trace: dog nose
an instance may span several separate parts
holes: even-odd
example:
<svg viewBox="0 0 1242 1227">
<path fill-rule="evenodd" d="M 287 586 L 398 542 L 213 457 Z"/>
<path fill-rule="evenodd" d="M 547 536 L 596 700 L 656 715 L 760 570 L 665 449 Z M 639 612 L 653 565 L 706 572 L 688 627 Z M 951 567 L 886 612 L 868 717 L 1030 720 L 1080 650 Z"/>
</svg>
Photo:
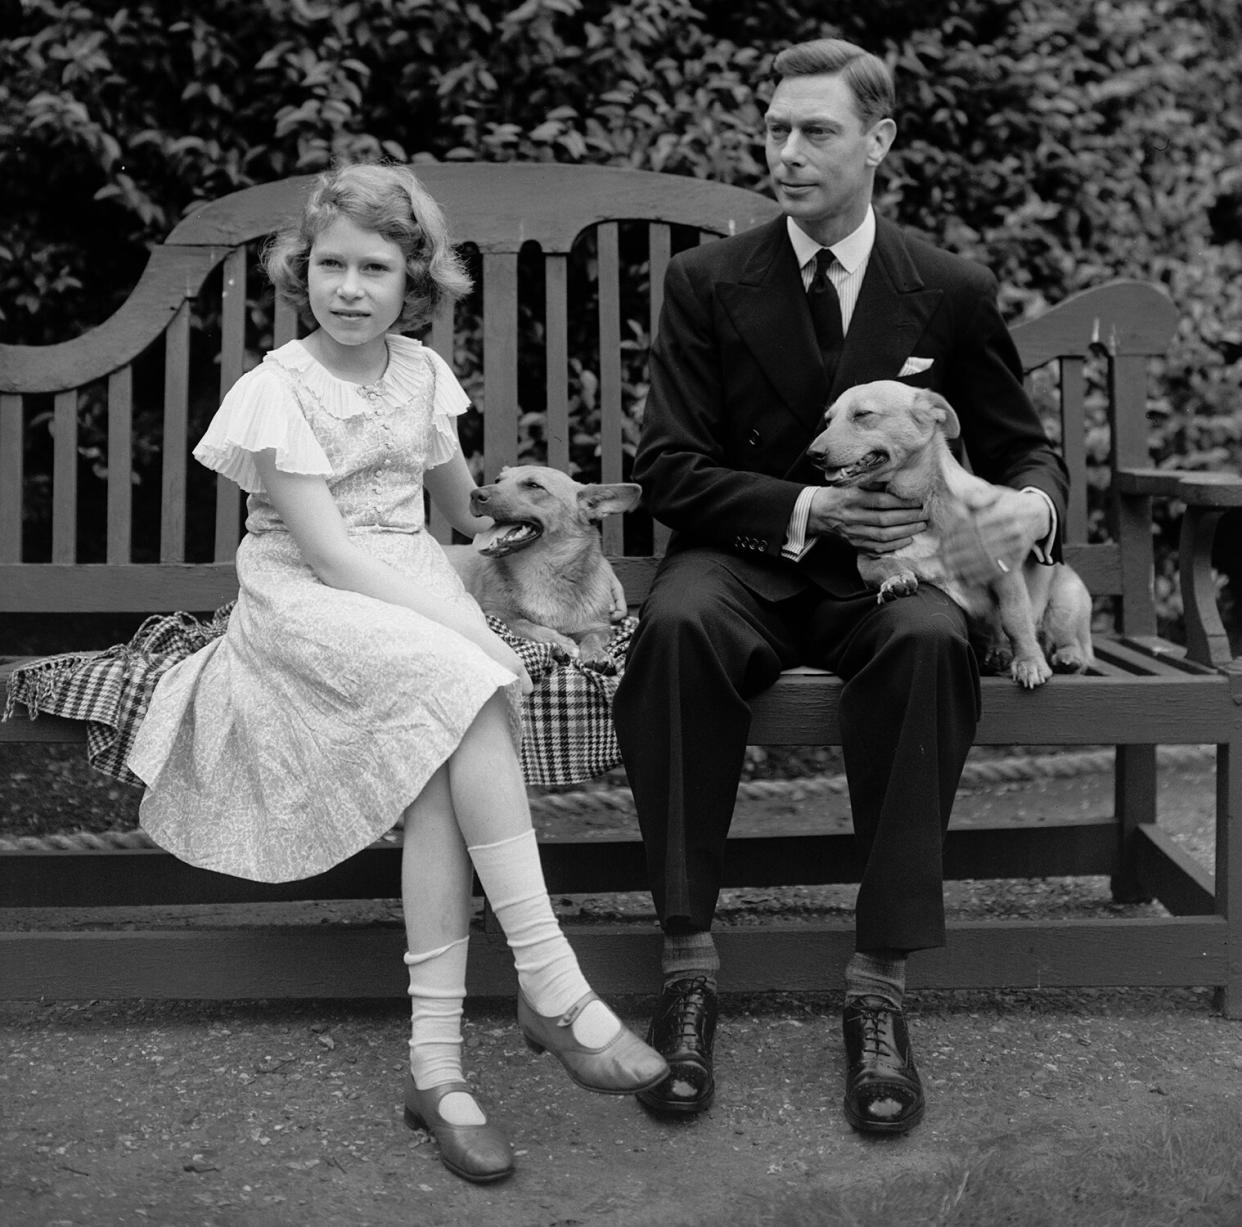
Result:
<svg viewBox="0 0 1242 1227">
<path fill-rule="evenodd" d="M 486 505 L 489 496 L 485 488 L 480 487 L 472 490 L 470 494 L 470 502 L 471 510 L 477 512 L 479 508 Z"/>
</svg>

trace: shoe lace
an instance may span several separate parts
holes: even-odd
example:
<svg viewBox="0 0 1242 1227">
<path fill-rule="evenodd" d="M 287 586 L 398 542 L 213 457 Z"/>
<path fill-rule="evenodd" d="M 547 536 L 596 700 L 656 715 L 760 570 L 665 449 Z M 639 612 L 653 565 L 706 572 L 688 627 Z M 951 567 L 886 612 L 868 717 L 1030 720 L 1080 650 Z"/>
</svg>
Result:
<svg viewBox="0 0 1242 1227">
<path fill-rule="evenodd" d="M 680 1042 L 696 1041 L 699 1037 L 699 1022 L 710 991 L 706 977 L 694 977 L 678 995 L 674 1008 L 676 1012 L 675 1024 Z"/>
<path fill-rule="evenodd" d="M 862 1047 L 864 1055 L 873 1058 L 887 1057 L 895 1060 L 898 1055 L 888 1040 L 888 1032 L 884 1024 L 886 1015 L 891 1009 L 886 1005 L 873 1005 L 860 1001 L 855 1005 L 862 1027 Z"/>
</svg>

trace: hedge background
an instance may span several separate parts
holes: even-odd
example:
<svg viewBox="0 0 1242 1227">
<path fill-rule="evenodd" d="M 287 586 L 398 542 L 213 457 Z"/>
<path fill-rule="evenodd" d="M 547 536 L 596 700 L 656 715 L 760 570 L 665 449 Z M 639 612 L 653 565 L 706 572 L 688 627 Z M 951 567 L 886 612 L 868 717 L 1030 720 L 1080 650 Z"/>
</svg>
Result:
<svg viewBox="0 0 1242 1227">
<path fill-rule="evenodd" d="M 1177 343 L 1152 392 L 1151 431 L 1156 462 L 1199 469 L 1242 469 L 1242 9 L 1234 0 L 807 0 L 626 0 L 531 0 L 515 5 L 489 0 L 166 0 L 129 4 L 24 0 L 6 5 L 0 45 L 0 335 L 8 342 L 43 343 L 67 339 L 107 318 L 136 283 L 149 248 L 197 203 L 254 183 L 321 168 L 337 155 L 400 159 L 548 160 L 618 164 L 764 187 L 761 122 L 771 56 L 789 41 L 836 32 L 887 56 L 898 79 L 899 139 L 880 175 L 877 206 L 895 219 L 992 268 L 1002 282 L 1004 310 L 1015 320 L 1078 289 L 1118 275 L 1154 279 L 1165 287 L 1183 315 Z M 1242 530 L 1229 516 L 1216 559 L 1235 593 L 1242 589 Z M 1173 524 L 1160 527 L 1158 588 L 1168 627 L 1175 632 L 1179 602 L 1168 575 Z"/>
</svg>

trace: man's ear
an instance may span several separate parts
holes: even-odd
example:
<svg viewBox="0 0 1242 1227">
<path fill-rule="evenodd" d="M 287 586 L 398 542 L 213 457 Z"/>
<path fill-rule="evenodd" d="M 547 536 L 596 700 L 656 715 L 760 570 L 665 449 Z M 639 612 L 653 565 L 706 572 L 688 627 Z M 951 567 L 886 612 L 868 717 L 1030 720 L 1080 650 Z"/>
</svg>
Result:
<svg viewBox="0 0 1242 1227">
<path fill-rule="evenodd" d="M 868 132 L 868 164 L 873 167 L 877 167 L 886 157 L 896 137 L 897 129 L 895 121 L 887 117 L 877 121 Z"/>
</svg>

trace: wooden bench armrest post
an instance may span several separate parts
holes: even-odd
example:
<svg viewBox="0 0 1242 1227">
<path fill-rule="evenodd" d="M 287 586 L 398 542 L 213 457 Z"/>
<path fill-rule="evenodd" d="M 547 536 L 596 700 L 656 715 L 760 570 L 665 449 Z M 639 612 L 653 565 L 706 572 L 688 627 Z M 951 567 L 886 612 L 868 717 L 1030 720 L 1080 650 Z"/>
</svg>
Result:
<svg viewBox="0 0 1242 1227">
<path fill-rule="evenodd" d="M 1114 475 L 1114 486 L 1123 505 L 1141 504 L 1140 514 L 1149 519 L 1151 498 L 1158 497 L 1180 500 L 1186 504 L 1181 524 L 1179 547 L 1179 576 L 1185 625 L 1187 656 L 1190 660 L 1225 670 L 1238 678 L 1239 699 L 1242 703 L 1242 658 L 1235 658 L 1220 614 L 1211 563 L 1216 532 L 1221 517 L 1231 509 L 1242 507 L 1242 477 L 1224 473 L 1153 469 L 1118 469 Z"/>
</svg>

